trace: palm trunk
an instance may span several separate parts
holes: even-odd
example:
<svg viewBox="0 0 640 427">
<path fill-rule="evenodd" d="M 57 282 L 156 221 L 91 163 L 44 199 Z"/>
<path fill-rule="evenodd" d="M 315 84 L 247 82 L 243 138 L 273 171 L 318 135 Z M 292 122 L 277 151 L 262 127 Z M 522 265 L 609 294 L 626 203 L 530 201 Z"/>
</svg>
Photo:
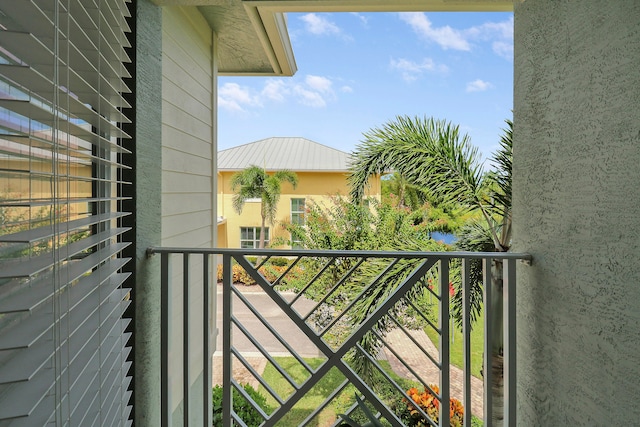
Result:
<svg viewBox="0 0 640 427">
<path fill-rule="evenodd" d="M 265 229 L 265 217 L 264 212 L 261 216 L 261 224 L 259 240 L 259 249 L 264 249 L 264 245 L 265 241 L 264 237 Z"/>
<path fill-rule="evenodd" d="M 491 344 L 492 360 L 491 367 L 493 375 L 493 384 L 491 385 L 492 401 L 492 426 L 497 427 L 503 427 L 504 411 L 504 365 L 503 350 L 504 346 L 503 323 L 503 260 L 493 260 L 491 268 L 492 269 L 491 280 L 491 300 L 492 315 L 491 315 L 493 334 L 491 338 Z"/>
</svg>

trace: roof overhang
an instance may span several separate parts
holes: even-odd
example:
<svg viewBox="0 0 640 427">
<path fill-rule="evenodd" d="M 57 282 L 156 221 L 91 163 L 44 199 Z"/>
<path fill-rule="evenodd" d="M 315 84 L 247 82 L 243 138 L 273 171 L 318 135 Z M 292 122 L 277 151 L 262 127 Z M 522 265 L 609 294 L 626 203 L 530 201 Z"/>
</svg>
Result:
<svg viewBox="0 0 640 427">
<path fill-rule="evenodd" d="M 513 11 L 513 2 L 523 0 L 334 0 L 152 0 L 159 6 L 188 6 L 197 7 L 218 37 L 218 71 L 220 75 L 255 75 L 292 76 L 297 70 L 296 64 L 287 28 L 286 13 L 291 12 L 388 12 L 411 11 Z"/>
<path fill-rule="evenodd" d="M 286 17 L 283 12 L 271 11 L 261 14 L 258 7 L 245 5 L 242 0 L 152 0 L 159 6 L 170 6 L 197 7 L 200 12 L 217 36 L 218 75 L 292 76 L 297 70 L 286 23 Z"/>
<path fill-rule="evenodd" d="M 514 1 L 525 1 L 523 0 L 396 0 L 392 1 L 388 0 L 243 0 L 246 5 L 258 8 L 264 11 L 268 10 L 279 13 L 294 12 L 391 12 L 414 11 L 465 11 L 469 12 L 478 11 L 512 11 Z"/>
</svg>

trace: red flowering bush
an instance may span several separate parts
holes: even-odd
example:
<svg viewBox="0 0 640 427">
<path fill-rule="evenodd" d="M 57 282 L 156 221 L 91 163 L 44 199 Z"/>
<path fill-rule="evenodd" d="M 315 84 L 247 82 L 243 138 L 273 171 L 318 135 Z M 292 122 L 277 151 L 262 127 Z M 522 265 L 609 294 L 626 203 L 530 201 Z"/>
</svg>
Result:
<svg viewBox="0 0 640 427">
<path fill-rule="evenodd" d="M 440 401 L 429 389 L 425 387 L 423 393 L 414 387 L 406 391 L 410 399 L 403 398 L 402 402 L 406 405 L 399 414 L 408 427 L 426 427 L 430 425 L 423 415 L 418 411 L 418 407 L 428 415 L 431 420 L 437 424 L 439 421 Z M 464 409 L 461 403 L 456 399 L 451 398 L 449 415 L 450 419 L 450 425 L 453 427 L 461 427 L 463 424 Z M 439 393 L 439 388 L 435 385 L 428 386 L 436 393 Z"/>
</svg>

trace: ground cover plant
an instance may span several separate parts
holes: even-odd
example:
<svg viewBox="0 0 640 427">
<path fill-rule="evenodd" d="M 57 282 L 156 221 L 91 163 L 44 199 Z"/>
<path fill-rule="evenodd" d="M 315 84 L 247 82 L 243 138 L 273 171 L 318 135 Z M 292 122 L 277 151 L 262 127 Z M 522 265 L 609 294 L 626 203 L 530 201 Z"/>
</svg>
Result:
<svg viewBox="0 0 640 427">
<path fill-rule="evenodd" d="M 325 379 L 304 396 L 294 408 L 280 421 L 278 425 L 296 426 L 303 422 L 308 415 L 319 406 L 344 379 L 343 374 L 336 369 L 329 372 Z M 374 390 L 400 418 L 408 426 L 428 426 L 428 422 L 422 418 L 404 394 L 400 394 L 394 386 L 384 380 L 375 384 Z M 395 373 L 386 359 L 377 361 L 384 371 L 407 393 L 414 403 L 430 416 L 434 416 L 439 406 L 438 403 L 423 385 L 402 377 Z M 344 414 L 356 402 L 357 390 L 353 385 L 348 385 L 327 408 L 320 413 L 312 425 L 320 427 L 330 426 L 340 419 L 339 414 Z M 286 397 L 293 393 L 293 388 L 274 366 L 268 363 L 262 377 L 279 396 Z M 277 357 L 273 359 L 297 382 L 302 383 L 309 375 L 294 357 Z M 465 411 L 458 399 L 451 399 L 451 408 L 452 426 L 461 425 L 462 415 Z M 372 420 L 362 409 L 359 408 L 348 416 L 359 425 L 365 425 Z M 278 403 L 263 386 L 258 389 L 267 407 L 276 408 Z M 323 358 L 308 358 L 304 360 L 315 370 L 324 362 Z M 472 427 L 482 427 L 482 421 L 472 416 Z M 366 405 L 372 413 L 377 413 L 366 400 L 360 403 Z M 392 425 L 382 418 L 381 424 L 385 426 Z M 430 385 L 431 389 L 438 393 L 438 386 Z"/>
<path fill-rule="evenodd" d="M 249 427 L 258 427 L 262 424 L 263 419 L 259 412 L 247 402 L 241 394 L 234 388 L 233 391 L 233 410 L 244 422 Z M 223 388 L 220 384 L 212 388 L 212 404 L 213 410 L 212 423 L 213 427 L 222 427 L 223 423 L 223 410 L 222 406 L 223 396 Z M 266 398 L 251 386 L 246 383 L 243 387 L 244 391 L 253 399 L 255 403 L 259 405 L 262 410 L 268 414 L 272 412 L 272 408 L 267 403 Z"/>
</svg>

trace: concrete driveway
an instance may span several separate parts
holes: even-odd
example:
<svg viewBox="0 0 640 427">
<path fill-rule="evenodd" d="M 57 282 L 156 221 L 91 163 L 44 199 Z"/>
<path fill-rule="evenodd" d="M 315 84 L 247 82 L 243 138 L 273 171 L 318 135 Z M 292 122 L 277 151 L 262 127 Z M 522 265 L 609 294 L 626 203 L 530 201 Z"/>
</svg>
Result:
<svg viewBox="0 0 640 427">
<path fill-rule="evenodd" d="M 256 285 L 237 287 L 248 301 L 265 319 L 288 344 L 302 357 L 316 357 L 321 355 L 317 348 L 271 298 Z M 238 296 L 234 295 L 232 302 L 233 314 L 248 331 L 252 336 L 256 338 L 269 354 L 273 356 L 287 356 L 291 355 L 284 345 L 272 334 L 241 300 Z M 238 328 L 233 327 L 232 344 L 244 355 L 249 356 L 259 355 L 259 351 L 254 345 Z M 222 286 L 217 287 L 217 324 L 219 331 L 216 346 L 216 353 L 222 352 L 222 340 L 224 332 L 222 322 Z M 294 303 L 293 308 L 302 316 L 306 315 L 316 303 L 307 299 L 301 298 Z M 281 294 L 288 302 L 295 297 L 294 293 L 286 292 Z"/>
</svg>

